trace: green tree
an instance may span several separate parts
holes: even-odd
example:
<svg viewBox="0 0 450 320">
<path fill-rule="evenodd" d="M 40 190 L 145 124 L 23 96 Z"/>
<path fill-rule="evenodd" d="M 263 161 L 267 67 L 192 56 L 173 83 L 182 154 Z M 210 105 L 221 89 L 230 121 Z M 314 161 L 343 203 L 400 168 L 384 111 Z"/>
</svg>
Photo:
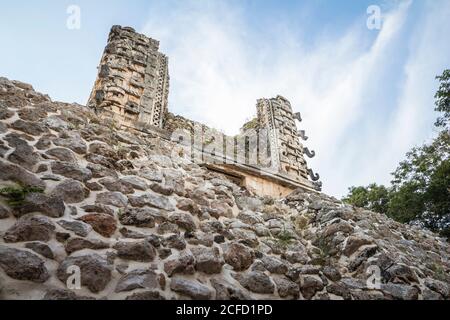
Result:
<svg viewBox="0 0 450 320">
<path fill-rule="evenodd" d="M 436 94 L 435 110 L 441 113 L 435 124 L 441 131 L 437 137 L 430 143 L 413 149 L 406 154 L 406 159 L 400 163 L 393 175 L 393 179 L 389 187 L 380 186 L 373 184 L 367 187 L 350 187 L 349 195 L 342 200 L 353 205 L 386 214 L 396 220 L 403 223 L 416 222 L 435 231 L 439 231 L 446 236 L 450 235 L 450 130 L 447 130 L 450 122 L 450 70 L 445 70 L 442 75 L 437 77 L 440 83 L 439 89 Z"/>
<path fill-rule="evenodd" d="M 350 203 L 358 207 L 365 208 L 369 210 L 378 212 L 383 213 L 387 213 L 388 209 L 389 197 L 389 190 L 385 186 L 374 184 L 372 184 L 367 187 L 353 187 L 349 189 L 349 194 L 344 200 L 345 202 Z"/>
<path fill-rule="evenodd" d="M 435 104 L 436 106 L 435 111 L 441 112 L 443 114 L 437 120 L 435 124 L 438 127 L 442 128 L 446 128 L 450 120 L 450 69 L 446 69 L 441 76 L 437 76 L 436 79 L 440 81 L 440 86 L 435 96 L 436 101 Z"/>
<path fill-rule="evenodd" d="M 434 230 L 440 230 L 445 227 L 447 219 L 449 221 L 450 207 L 450 138 L 448 132 L 442 131 L 434 141 L 419 148 L 415 148 L 406 155 L 407 159 L 399 164 L 397 170 L 393 173 L 392 190 L 387 215 L 401 222 L 409 222 L 414 220 L 418 220 L 427 227 Z"/>
</svg>

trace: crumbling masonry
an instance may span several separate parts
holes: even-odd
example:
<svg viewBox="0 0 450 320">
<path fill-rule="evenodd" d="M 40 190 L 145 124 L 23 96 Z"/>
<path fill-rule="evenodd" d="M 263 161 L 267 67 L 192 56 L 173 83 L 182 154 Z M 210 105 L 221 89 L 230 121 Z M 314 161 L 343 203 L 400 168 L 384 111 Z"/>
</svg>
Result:
<svg viewBox="0 0 450 320">
<path fill-rule="evenodd" d="M 174 130 L 181 127 L 185 128 L 200 125 L 203 131 L 213 130 L 195 122 L 170 114 L 168 108 L 169 81 L 168 58 L 159 51 L 159 42 L 135 32 L 133 28 L 114 26 L 110 32 L 109 39 L 100 63 L 98 75 L 87 106 L 94 109 L 100 114 L 112 117 L 121 125 L 133 129 L 150 131 L 164 137 L 169 137 Z M 262 195 L 285 196 L 294 189 L 301 187 L 311 190 L 321 190 L 321 185 L 318 175 L 308 168 L 304 155 L 312 158 L 316 153 L 303 146 L 300 140 L 308 140 L 304 131 L 298 131 L 295 120 L 302 121 L 300 113 L 293 113 L 290 102 L 282 96 L 270 99 L 259 99 L 257 105 L 258 117 L 252 121 L 256 130 L 266 129 L 268 136 L 271 172 L 262 167 L 249 166 L 245 163 L 235 163 L 231 165 L 207 165 L 209 169 L 219 171 L 241 180 L 241 184 Z"/>
<path fill-rule="evenodd" d="M 90 107 L 98 108 L 103 112 L 109 112 L 118 117 L 122 123 L 131 126 L 138 122 L 162 128 L 164 117 L 168 109 L 169 78 L 168 71 L 168 60 L 166 56 L 158 52 L 159 48 L 159 42 L 134 32 L 133 28 L 122 28 L 118 26 L 113 26 L 100 65 L 97 79 L 88 103 Z"/>
</svg>

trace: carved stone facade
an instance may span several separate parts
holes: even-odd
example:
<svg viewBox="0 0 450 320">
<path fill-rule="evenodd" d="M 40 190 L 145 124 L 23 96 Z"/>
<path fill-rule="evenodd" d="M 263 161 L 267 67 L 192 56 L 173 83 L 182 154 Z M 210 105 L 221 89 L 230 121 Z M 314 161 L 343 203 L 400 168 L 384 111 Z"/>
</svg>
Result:
<svg viewBox="0 0 450 320">
<path fill-rule="evenodd" d="M 133 126 L 137 123 L 163 128 L 164 116 L 168 109 L 169 78 L 168 65 L 168 58 L 163 54 L 159 52 L 159 42 L 140 34 L 136 33 L 134 29 L 127 27 L 114 26 L 110 33 L 107 45 L 100 63 L 98 76 L 88 102 L 89 106 L 103 113 L 109 113 L 122 124 L 128 126 Z"/>
<path fill-rule="evenodd" d="M 270 99 L 260 99 L 257 103 L 258 117 L 245 125 L 242 134 L 231 138 L 215 130 L 197 122 L 169 114 L 168 103 L 169 84 L 168 61 L 167 57 L 159 52 L 159 42 L 135 32 L 132 28 L 126 27 L 114 26 L 111 31 L 108 42 L 99 67 L 99 73 L 89 100 L 88 105 L 99 113 L 112 115 L 119 124 L 138 130 L 148 129 L 168 138 L 176 129 L 184 129 L 193 133 L 198 131 L 202 135 L 201 139 L 193 139 L 196 150 L 211 149 L 212 142 L 218 146 L 213 153 L 213 157 L 227 160 L 221 163 L 214 160 L 214 164 L 230 166 L 230 160 L 234 166 L 233 170 L 239 169 L 247 179 L 253 174 L 256 180 L 263 176 L 269 181 L 274 182 L 292 189 L 301 186 L 311 189 L 321 190 L 319 176 L 314 174 L 307 166 L 304 156 L 314 157 L 315 153 L 310 151 L 301 144 L 300 139 L 307 140 L 304 131 L 298 131 L 295 120 L 303 121 L 299 113 L 294 114 L 290 102 L 282 96 Z M 251 131 L 259 132 L 265 130 L 269 152 L 269 163 L 255 165 L 248 163 L 248 154 L 262 146 L 249 146 L 238 142 Z M 210 165 L 211 154 L 205 157 L 203 152 L 201 158 Z M 224 145 L 227 145 L 226 155 L 217 151 Z"/>
<path fill-rule="evenodd" d="M 289 177 L 301 183 L 310 178 L 318 188 L 320 185 L 318 181 L 320 177 L 312 172 L 307 166 L 304 156 L 305 154 L 311 158 L 315 156 L 315 152 L 303 146 L 299 138 L 303 138 L 306 142 L 307 138 L 304 131 L 299 132 L 296 125 L 295 120 L 302 121 L 300 113 L 294 114 L 290 103 L 287 99 L 281 96 L 275 98 L 258 100 L 257 106 L 259 126 L 261 128 L 266 128 L 268 131 L 272 168 Z"/>
</svg>

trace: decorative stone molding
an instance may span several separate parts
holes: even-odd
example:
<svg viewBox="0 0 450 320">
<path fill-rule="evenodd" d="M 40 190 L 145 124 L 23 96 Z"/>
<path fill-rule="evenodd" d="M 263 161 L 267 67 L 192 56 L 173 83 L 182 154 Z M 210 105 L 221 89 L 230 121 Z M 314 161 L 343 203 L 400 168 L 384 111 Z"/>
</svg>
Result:
<svg viewBox="0 0 450 320">
<path fill-rule="evenodd" d="M 135 32 L 133 28 L 114 26 L 110 32 L 109 39 L 100 63 L 98 76 L 87 105 L 103 115 L 112 116 L 119 124 L 140 131 L 149 131 L 162 137 L 167 137 L 180 128 L 194 134 L 201 133 L 201 139 L 192 139 L 197 151 L 211 150 L 213 144 L 220 146 L 222 142 L 232 148 L 233 152 L 229 150 L 215 150 L 212 154 L 201 155 L 201 159 L 209 159 L 213 157 L 227 158 L 241 165 L 248 165 L 248 153 L 256 151 L 260 146 L 249 146 L 245 143 L 239 144 L 239 138 L 266 130 L 270 152 L 268 164 L 271 168 L 261 167 L 263 175 L 269 168 L 270 175 L 284 176 L 302 186 L 319 190 L 318 185 L 309 180 L 310 176 L 304 154 L 311 158 L 315 156 L 315 152 L 311 152 L 301 144 L 300 139 L 307 140 L 305 131 L 298 131 L 295 120 L 302 122 L 301 114 L 293 112 L 290 102 L 282 96 L 270 99 L 261 99 L 257 101 L 257 117 L 245 125 L 240 135 L 233 137 L 228 137 L 214 129 L 194 121 L 169 113 L 168 106 L 169 84 L 168 59 L 165 55 L 159 52 L 159 42 Z"/>
<path fill-rule="evenodd" d="M 106 48 L 100 63 L 98 76 L 88 102 L 88 106 L 102 113 L 107 113 L 111 115 L 123 125 L 134 126 L 138 123 L 162 128 L 168 108 L 169 83 L 168 58 L 163 54 L 159 52 L 159 42 L 140 34 L 136 33 L 134 29 L 127 27 L 114 26 L 111 30 Z"/>
</svg>

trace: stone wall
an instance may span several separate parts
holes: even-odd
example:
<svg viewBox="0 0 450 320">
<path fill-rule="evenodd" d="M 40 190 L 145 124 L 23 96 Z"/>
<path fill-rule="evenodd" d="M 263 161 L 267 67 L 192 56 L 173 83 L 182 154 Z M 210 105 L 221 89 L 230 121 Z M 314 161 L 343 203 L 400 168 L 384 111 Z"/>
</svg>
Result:
<svg viewBox="0 0 450 320">
<path fill-rule="evenodd" d="M 314 152 L 309 152 L 300 142 L 299 137 L 305 138 L 304 134 L 298 132 L 295 119 L 301 120 L 299 114 L 293 114 L 289 101 L 281 96 L 271 99 L 258 99 L 258 118 L 251 123 L 246 124 L 242 133 L 235 137 L 229 137 L 212 128 L 194 121 L 169 113 L 168 106 L 169 78 L 167 57 L 158 52 L 159 45 L 157 41 L 137 33 L 131 28 L 114 26 L 111 31 L 106 49 L 100 64 L 98 77 L 87 105 L 102 115 L 113 116 L 119 124 L 138 129 L 152 127 L 165 130 L 168 137 L 176 130 L 185 129 L 194 135 L 200 132 L 201 136 L 192 141 L 197 150 L 213 150 L 213 154 L 220 154 L 218 160 L 208 154 L 200 156 L 207 161 L 227 161 L 226 157 L 241 164 L 250 162 L 248 158 L 251 152 L 256 152 L 259 145 L 238 144 L 250 131 L 254 134 L 265 129 L 268 133 L 267 142 L 270 146 L 268 154 L 260 152 L 259 156 L 264 158 L 253 164 L 265 169 L 269 168 L 278 174 L 286 176 L 296 181 L 299 186 L 321 190 L 319 179 L 307 166 L 304 155 L 314 156 Z"/>
<path fill-rule="evenodd" d="M 380 214 L 352 207 L 324 194 L 299 189 L 281 200 L 255 196 L 223 175 L 206 169 L 186 159 L 182 153 L 175 152 L 180 146 L 156 135 L 114 127 L 114 122 L 97 116 L 92 109 L 78 105 L 52 102 L 48 96 L 35 92 L 30 85 L 0 77 L 0 299 L 47 299 L 51 300 L 102 299 L 116 300 L 189 299 L 355 299 L 449 299 L 450 246 L 445 240 L 428 231 L 397 223 Z M 69 280 L 75 267 L 81 270 L 81 289 L 71 289 Z M 370 272 L 374 268 L 380 269 L 379 288 L 370 286 Z"/>
</svg>

